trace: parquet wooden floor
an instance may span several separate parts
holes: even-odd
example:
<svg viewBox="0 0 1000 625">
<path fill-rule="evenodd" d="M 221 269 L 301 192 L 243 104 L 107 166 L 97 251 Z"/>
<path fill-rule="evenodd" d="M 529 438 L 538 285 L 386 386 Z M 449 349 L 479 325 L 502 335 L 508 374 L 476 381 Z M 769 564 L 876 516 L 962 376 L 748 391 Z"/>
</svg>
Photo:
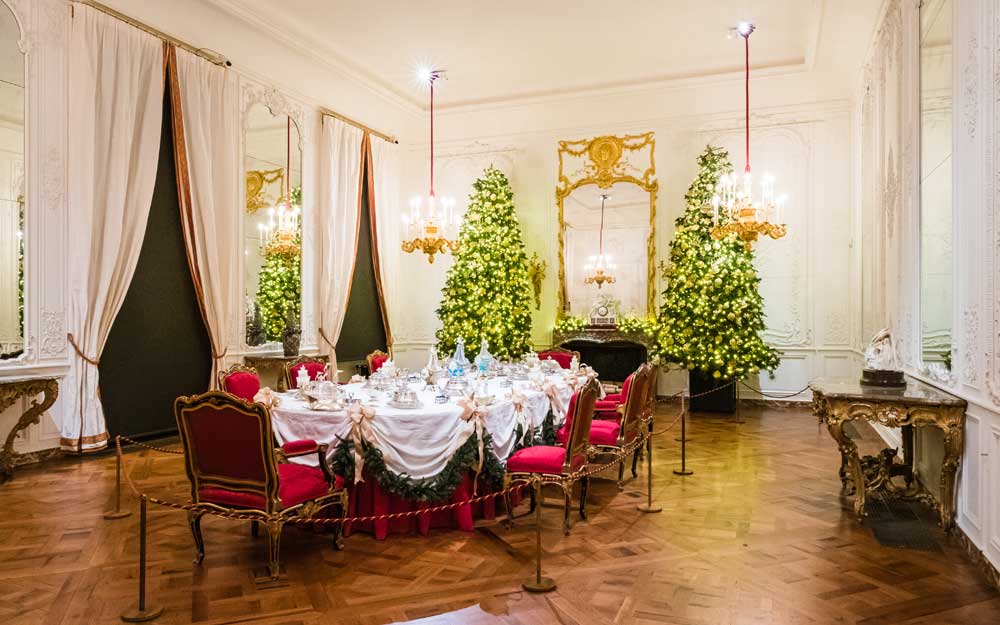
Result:
<svg viewBox="0 0 1000 625">
<path fill-rule="evenodd" d="M 183 512 L 151 507 L 149 593 L 167 609 L 157 623 L 304 625 L 410 623 L 426 625 L 745 625 L 750 624 L 983 625 L 1000 623 L 1000 595 L 986 584 L 956 544 L 934 528 L 938 547 L 930 552 L 884 548 L 850 515 L 848 502 L 839 496 L 838 451 L 823 427 L 805 410 L 745 409 L 743 425 L 721 418 L 694 416 L 690 424 L 689 465 L 696 473 L 686 478 L 672 475 L 680 454 L 674 431 L 657 439 L 654 491 L 664 513 L 644 516 L 634 508 L 644 495 L 645 479 L 635 480 L 620 494 L 612 481 L 596 480 L 592 488 L 589 522 L 576 522 L 571 537 L 561 535 L 559 509 L 544 507 L 545 572 L 559 583 L 557 591 L 541 596 L 521 592 L 519 583 L 533 573 L 533 520 L 525 517 L 510 532 L 495 524 L 472 532 L 435 531 L 429 536 L 395 536 L 381 543 L 364 534 L 347 538 L 345 552 L 334 551 L 327 536 L 286 528 L 281 551 L 291 585 L 285 588 L 258 590 L 250 572 L 265 561 L 265 540 L 250 538 L 247 524 L 206 517 L 203 523 L 208 554 L 202 567 L 191 564 L 194 550 Z M 106 522 L 101 516 L 113 493 L 114 459 L 109 455 L 22 469 L 0 491 L 0 623 L 23 625 L 112 624 L 136 598 L 137 518 Z M 133 478 L 154 493 L 186 500 L 187 486 L 180 457 L 133 451 L 125 459 Z M 661 426 L 671 419 L 676 408 L 662 407 Z"/>
</svg>

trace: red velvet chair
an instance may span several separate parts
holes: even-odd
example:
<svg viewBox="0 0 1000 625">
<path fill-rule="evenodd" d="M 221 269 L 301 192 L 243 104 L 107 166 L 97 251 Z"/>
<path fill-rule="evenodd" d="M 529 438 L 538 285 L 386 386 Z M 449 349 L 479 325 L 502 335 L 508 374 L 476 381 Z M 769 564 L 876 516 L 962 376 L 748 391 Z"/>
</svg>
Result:
<svg viewBox="0 0 1000 625">
<path fill-rule="evenodd" d="M 620 406 L 623 405 L 636 372 L 632 372 L 626 379 L 623 384 L 619 393 L 612 393 L 606 394 L 604 398 L 598 401 L 595 406 L 595 418 L 600 419 L 620 420 L 621 415 Z"/>
<path fill-rule="evenodd" d="M 580 356 L 580 352 L 562 349 L 562 348 L 555 347 L 539 353 L 538 356 L 540 360 L 554 360 L 564 369 L 569 369 L 573 358 L 575 355 L 579 363 Z"/>
<path fill-rule="evenodd" d="M 239 364 L 235 364 L 219 373 L 219 387 L 224 391 L 251 403 L 261 387 L 259 377 L 255 368 Z"/>
<path fill-rule="evenodd" d="M 588 463 L 589 435 L 594 412 L 594 404 L 599 394 L 599 384 L 595 378 L 590 378 L 571 398 L 567 418 L 567 444 L 563 446 L 553 446 L 539 445 L 523 448 L 510 456 L 507 461 L 505 484 L 517 479 L 529 480 L 534 476 L 553 478 L 564 478 L 578 471 Z M 552 482 L 562 488 L 564 496 L 564 532 L 569 535 L 572 483 Z M 585 507 L 589 478 L 581 478 L 580 509 L 580 518 L 586 518 Z M 506 495 L 505 500 L 509 516 L 513 518 L 510 498 Z M 532 498 L 533 505 L 541 505 Z"/>
<path fill-rule="evenodd" d="M 315 380 L 321 373 L 325 373 L 329 370 L 327 363 L 319 359 L 307 356 L 300 356 L 300 357 L 286 364 L 284 370 L 286 389 L 293 390 L 297 388 L 297 378 L 299 369 L 303 368 L 307 371 L 310 381 Z"/>
<path fill-rule="evenodd" d="M 203 514 L 234 512 L 247 514 L 263 523 L 268 531 L 268 575 L 273 581 L 279 578 L 279 549 L 282 526 L 286 523 L 309 518 L 329 506 L 340 506 L 342 516 L 347 510 L 347 495 L 342 478 L 333 475 L 326 462 L 327 446 L 311 440 L 291 441 L 276 450 L 273 446 L 270 415 L 267 407 L 259 403 L 248 403 L 228 393 L 213 391 L 199 395 L 177 398 L 173 407 L 184 451 L 187 474 L 191 484 L 191 498 L 196 509 L 187 513 L 197 552 L 196 564 L 204 560 L 204 545 L 200 525 Z M 287 462 L 288 458 L 313 454 L 318 456 L 319 468 Z M 341 549 L 341 525 L 336 525 L 335 545 Z"/>
<path fill-rule="evenodd" d="M 614 454 L 639 436 L 640 428 L 647 424 L 647 391 L 652 374 L 653 366 L 649 363 L 644 363 L 636 372 L 629 376 L 631 382 L 625 390 L 626 395 L 619 420 L 594 420 L 591 424 L 589 438 L 590 445 L 598 451 L 603 453 Z M 625 460 L 623 457 L 619 463 L 618 484 L 619 490 L 624 490 L 624 478 Z M 557 431 L 557 443 L 564 445 L 568 435 L 564 428 Z M 638 450 L 634 451 L 633 458 L 633 477 L 635 477 L 635 466 Z"/>
<path fill-rule="evenodd" d="M 369 374 L 373 374 L 379 370 L 385 362 L 389 360 L 390 356 L 380 350 L 375 350 L 367 356 L 367 362 L 369 369 Z"/>
</svg>

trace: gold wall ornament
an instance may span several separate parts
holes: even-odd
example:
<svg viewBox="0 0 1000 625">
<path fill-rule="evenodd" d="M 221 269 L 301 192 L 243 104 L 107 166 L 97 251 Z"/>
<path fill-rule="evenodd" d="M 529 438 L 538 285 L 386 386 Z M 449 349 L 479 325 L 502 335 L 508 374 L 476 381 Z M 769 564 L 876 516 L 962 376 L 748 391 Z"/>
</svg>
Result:
<svg viewBox="0 0 1000 625">
<path fill-rule="evenodd" d="M 280 168 L 272 170 L 246 170 L 246 214 L 255 214 L 259 209 L 275 205 L 275 201 L 268 200 L 267 187 L 278 183 L 280 189 L 284 189 L 284 169 Z"/>
<path fill-rule="evenodd" d="M 556 193 L 559 226 L 558 235 L 558 278 L 559 284 L 557 317 L 562 317 L 569 313 L 565 261 L 565 201 L 576 189 L 588 185 L 594 185 L 601 189 L 608 189 L 617 183 L 631 183 L 649 193 L 649 234 L 647 244 L 647 315 L 655 312 L 656 290 L 656 262 L 655 229 L 656 207 L 659 186 L 655 169 L 655 137 L 653 132 L 620 136 L 608 135 L 587 139 L 558 142 L 558 178 Z"/>
<path fill-rule="evenodd" d="M 540 310 L 541 304 L 541 294 L 542 284 L 546 276 L 547 266 L 547 262 L 541 259 L 535 251 L 528 263 L 528 274 L 532 284 L 534 294 L 534 298 L 536 306 L 536 310 Z"/>
</svg>

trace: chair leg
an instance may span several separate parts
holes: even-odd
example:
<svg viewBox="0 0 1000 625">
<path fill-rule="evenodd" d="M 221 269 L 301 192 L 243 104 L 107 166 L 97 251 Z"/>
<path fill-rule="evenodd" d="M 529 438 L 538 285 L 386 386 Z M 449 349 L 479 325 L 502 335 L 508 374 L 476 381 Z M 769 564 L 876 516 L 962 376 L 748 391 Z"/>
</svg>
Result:
<svg viewBox="0 0 1000 625">
<path fill-rule="evenodd" d="M 624 481 L 625 461 L 623 457 L 619 462 L 617 486 L 619 491 L 624 491 L 625 486 Z"/>
<path fill-rule="evenodd" d="M 268 567 L 270 575 L 272 580 L 278 580 L 280 574 L 279 563 L 280 541 L 283 522 L 279 519 L 268 519 L 266 528 L 268 533 L 268 554 L 269 558 Z"/>
<path fill-rule="evenodd" d="M 638 478 L 637 470 L 637 466 L 639 458 L 641 451 L 641 447 L 634 452 L 632 462 L 631 471 L 633 478 Z"/>
<path fill-rule="evenodd" d="M 345 529 L 343 519 L 347 518 L 348 510 L 346 501 L 342 501 L 340 506 L 341 514 L 340 513 L 341 522 L 335 525 L 333 546 L 336 551 L 343 551 L 345 547 L 343 539 Z"/>
<path fill-rule="evenodd" d="M 565 536 L 570 534 L 570 513 L 572 505 L 571 493 L 572 485 L 561 485 L 564 492 L 564 520 L 563 527 Z"/>
<path fill-rule="evenodd" d="M 530 502 L 529 513 L 533 513 L 536 507 L 539 503 L 537 499 L 536 493 L 533 487 L 530 491 Z"/>
<path fill-rule="evenodd" d="M 251 520 L 251 533 L 252 537 L 257 538 L 259 535 L 259 522 L 255 520 Z"/>
<path fill-rule="evenodd" d="M 188 520 L 195 544 L 196 550 L 196 556 L 194 563 L 199 565 L 203 562 L 205 554 L 203 538 L 200 525 L 201 518 L 205 512 L 197 511 L 188 511 Z"/>
<path fill-rule="evenodd" d="M 587 497 L 589 489 L 589 477 L 583 477 L 581 480 L 581 487 L 579 509 L 580 518 L 585 520 L 587 519 L 586 506 Z"/>
</svg>

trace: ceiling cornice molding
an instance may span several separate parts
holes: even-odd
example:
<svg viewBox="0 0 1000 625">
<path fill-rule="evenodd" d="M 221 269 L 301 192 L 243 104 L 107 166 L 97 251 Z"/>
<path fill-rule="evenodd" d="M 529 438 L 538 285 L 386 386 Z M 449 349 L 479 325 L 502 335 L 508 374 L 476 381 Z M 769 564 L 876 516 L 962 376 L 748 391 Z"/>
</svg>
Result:
<svg viewBox="0 0 1000 625">
<path fill-rule="evenodd" d="M 419 103 L 383 83 L 368 71 L 357 67 L 340 54 L 312 39 L 298 39 L 290 36 L 288 32 L 230 0 L 204 0 L 209 4 L 272 38 L 291 50 L 324 66 L 377 96 L 410 113 L 417 113 L 423 110 Z M 323 52 L 318 51 L 316 47 L 323 47 Z"/>
<path fill-rule="evenodd" d="M 742 108 L 729 111 L 714 113 L 677 113 L 618 123 L 599 123 L 519 131 L 449 140 L 435 140 L 435 147 L 443 153 L 448 150 L 458 150 L 473 143 L 480 146 L 489 146 L 495 142 L 505 147 L 494 150 L 486 149 L 482 151 L 517 150 L 519 139 L 538 137 L 551 137 L 558 140 L 578 139 L 609 134 L 639 134 L 660 129 L 666 125 L 680 124 L 696 126 L 695 131 L 722 130 L 741 127 L 744 117 Z M 849 119 L 854 103 L 850 98 L 835 98 L 785 105 L 761 107 L 752 111 L 751 122 L 756 128 L 767 128 L 795 123 L 808 123 L 828 118 L 834 115 L 842 115 Z M 407 143 L 410 150 L 424 150 L 428 142 L 412 141 Z"/>
</svg>

